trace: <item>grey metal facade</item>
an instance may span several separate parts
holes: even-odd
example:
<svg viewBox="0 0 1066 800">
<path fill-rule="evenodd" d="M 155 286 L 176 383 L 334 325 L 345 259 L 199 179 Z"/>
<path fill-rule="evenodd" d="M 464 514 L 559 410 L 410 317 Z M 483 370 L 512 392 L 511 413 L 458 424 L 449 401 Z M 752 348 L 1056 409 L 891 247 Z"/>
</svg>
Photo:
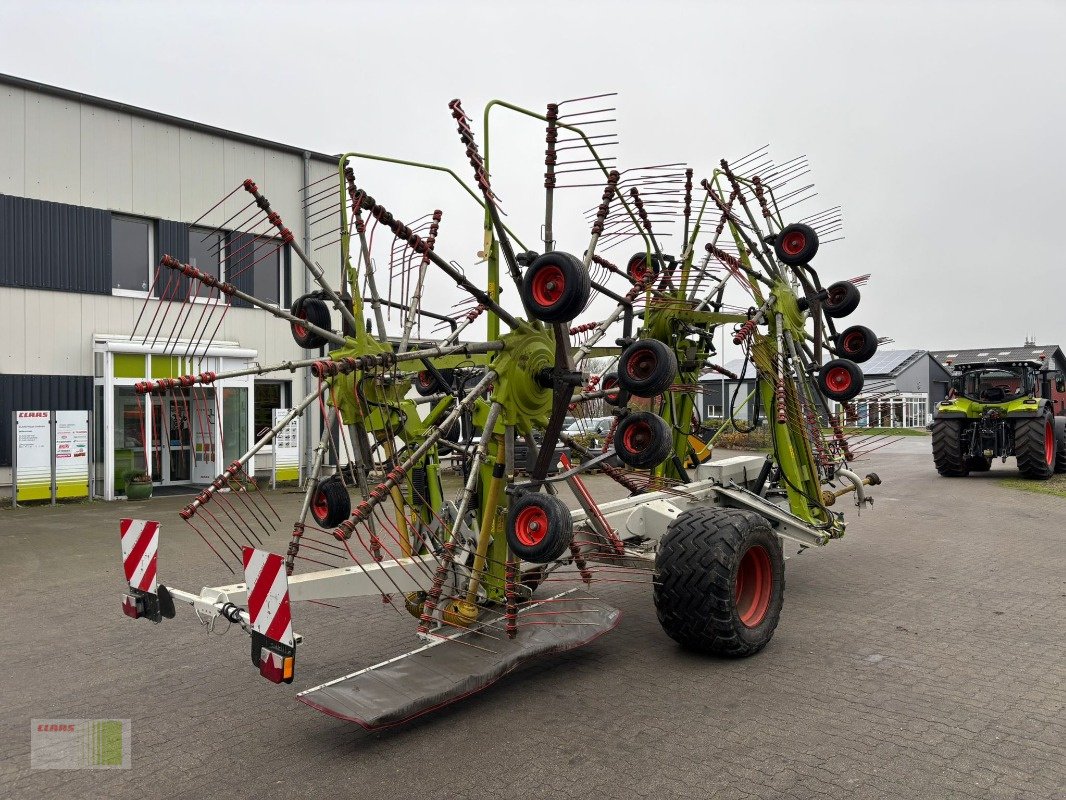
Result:
<svg viewBox="0 0 1066 800">
<path fill-rule="evenodd" d="M 0 467 L 10 467 L 12 451 L 12 427 L 10 423 L 13 411 L 24 410 L 93 410 L 93 378 L 89 376 L 21 375 L 0 374 Z"/>
<path fill-rule="evenodd" d="M 111 294 L 111 215 L 109 211 L 0 194 L 0 285 L 14 287 L 101 294 Z"/>
</svg>

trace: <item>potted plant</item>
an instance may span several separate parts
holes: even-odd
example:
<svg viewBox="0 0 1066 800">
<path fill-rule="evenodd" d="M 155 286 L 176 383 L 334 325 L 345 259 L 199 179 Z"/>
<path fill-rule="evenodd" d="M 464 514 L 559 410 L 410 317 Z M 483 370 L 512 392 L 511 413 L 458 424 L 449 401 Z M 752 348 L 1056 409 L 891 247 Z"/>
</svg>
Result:
<svg viewBox="0 0 1066 800">
<path fill-rule="evenodd" d="M 125 483 L 125 492 L 127 500 L 144 500 L 148 499 L 152 496 L 153 486 L 151 476 L 141 470 L 132 469 L 123 473 L 123 479 Z"/>
</svg>

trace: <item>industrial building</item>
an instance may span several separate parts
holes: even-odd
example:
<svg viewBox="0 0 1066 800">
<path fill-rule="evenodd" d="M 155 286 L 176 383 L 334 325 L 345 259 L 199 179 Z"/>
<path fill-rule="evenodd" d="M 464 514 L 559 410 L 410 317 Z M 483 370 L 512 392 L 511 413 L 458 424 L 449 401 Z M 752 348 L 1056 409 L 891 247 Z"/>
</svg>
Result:
<svg viewBox="0 0 1066 800">
<path fill-rule="evenodd" d="M 130 334 L 141 313 L 203 313 L 196 305 L 227 303 L 227 298 L 190 291 L 166 294 L 155 277 L 158 261 L 165 253 L 284 307 L 308 289 L 305 269 L 292 265 L 288 246 L 280 246 L 251 272 L 237 268 L 240 260 L 228 257 L 241 243 L 240 210 L 248 201 L 243 191 L 214 206 L 246 178 L 254 179 L 306 251 L 312 252 L 309 213 L 302 207 L 303 187 L 336 171 L 338 158 L 10 76 L 0 75 L 0 332 L 0 483 L 11 482 L 12 412 L 22 410 L 91 410 L 94 495 L 110 500 L 122 492 L 122 471 L 147 464 L 156 487 L 206 483 L 242 452 L 271 419 L 271 412 L 306 394 L 302 373 L 285 380 L 245 377 L 223 380 L 199 392 L 154 399 L 149 414 L 132 388 L 136 382 L 204 370 L 218 371 L 306 357 L 282 321 L 238 301 L 230 302 L 211 341 L 177 338 L 178 347 Z M 339 247 L 324 247 L 313 254 L 322 264 L 339 265 Z M 309 413 L 304 420 L 304 446 L 316 434 L 305 427 L 316 424 Z M 269 448 L 251 470 L 269 468 Z"/>
</svg>

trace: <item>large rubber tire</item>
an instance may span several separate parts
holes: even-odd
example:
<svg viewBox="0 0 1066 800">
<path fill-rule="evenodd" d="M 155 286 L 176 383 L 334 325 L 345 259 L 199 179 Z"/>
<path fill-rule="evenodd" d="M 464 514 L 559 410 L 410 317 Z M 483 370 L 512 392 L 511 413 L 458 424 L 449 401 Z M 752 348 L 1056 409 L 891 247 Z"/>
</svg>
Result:
<svg viewBox="0 0 1066 800">
<path fill-rule="evenodd" d="M 822 309 L 826 316 L 833 318 L 843 318 L 854 312 L 860 302 L 860 293 L 858 287 L 849 281 L 839 281 L 830 285 L 827 290 L 827 296 L 822 305 Z"/>
<path fill-rule="evenodd" d="M 786 225 L 774 240 L 774 248 L 777 259 L 788 265 L 797 266 L 809 263 L 817 253 L 819 245 L 818 235 L 810 226 L 800 223 Z"/>
<path fill-rule="evenodd" d="M 671 429 L 664 419 L 651 412 L 645 411 L 636 411 L 628 414 L 621 419 L 615 429 L 613 440 L 617 456 L 625 465 L 637 469 L 650 469 L 664 462 L 673 453 L 673 443 Z"/>
<path fill-rule="evenodd" d="M 527 269 L 524 276 L 522 290 L 525 303 L 531 315 L 540 321 L 552 323 L 571 321 L 584 309 L 589 300 L 591 292 L 591 279 L 582 261 L 569 253 L 554 251 L 539 256 Z"/>
<path fill-rule="evenodd" d="M 320 527 L 327 528 L 333 528 L 337 526 L 351 515 L 351 501 L 347 489 L 341 481 L 332 477 L 319 482 L 312 496 L 311 509 L 312 516 Z"/>
<path fill-rule="evenodd" d="M 304 295 L 296 299 L 290 308 L 291 314 L 323 329 L 330 330 L 332 323 L 329 308 L 321 299 Z M 316 349 L 327 344 L 327 340 L 295 322 L 290 323 L 293 337 L 297 344 L 308 349 Z"/>
<path fill-rule="evenodd" d="M 753 655 L 769 642 L 778 623 L 783 603 L 784 582 L 784 559 L 781 545 L 766 519 L 751 511 L 716 507 L 697 507 L 684 512 L 671 522 L 659 545 L 655 562 L 657 580 L 654 584 L 654 600 L 659 621 L 665 632 L 684 647 L 698 652 L 730 657 Z"/>
<path fill-rule="evenodd" d="M 1047 480 L 1054 472 L 1057 445 L 1055 433 L 1054 418 L 1051 412 L 1045 409 L 1040 416 L 1016 421 L 1014 428 L 1014 448 L 1019 470 L 1025 478 Z"/>
<path fill-rule="evenodd" d="M 970 472 L 968 460 L 963 453 L 961 437 L 962 429 L 962 419 L 935 419 L 932 424 L 931 434 L 934 462 L 939 475 L 946 477 L 966 477 Z"/>
<path fill-rule="evenodd" d="M 835 338 L 837 352 L 841 357 L 846 358 L 856 363 L 863 363 L 869 360 L 877 351 L 878 343 L 876 335 L 867 326 L 855 325 L 844 330 Z"/>
<path fill-rule="evenodd" d="M 818 374 L 817 381 L 820 391 L 828 398 L 841 403 L 851 400 L 861 392 L 864 384 L 864 377 L 861 368 L 850 360 L 841 358 L 832 360 L 823 365 Z"/>
<path fill-rule="evenodd" d="M 664 342 L 654 339 L 642 339 L 634 342 L 624 349 L 619 358 L 618 379 L 619 385 L 625 390 L 638 397 L 648 398 L 657 396 L 668 390 L 678 372 L 677 357 L 673 350 Z"/>
<path fill-rule="evenodd" d="M 527 493 L 516 499 L 510 506 L 506 531 L 507 542 L 512 552 L 523 561 L 534 563 L 547 563 L 556 560 L 569 549 L 573 536 L 573 522 L 571 513 L 564 503 L 555 496 L 544 493 Z"/>
<path fill-rule="evenodd" d="M 1055 473 L 1066 473 L 1066 430 L 1059 436 L 1056 454 Z"/>
</svg>

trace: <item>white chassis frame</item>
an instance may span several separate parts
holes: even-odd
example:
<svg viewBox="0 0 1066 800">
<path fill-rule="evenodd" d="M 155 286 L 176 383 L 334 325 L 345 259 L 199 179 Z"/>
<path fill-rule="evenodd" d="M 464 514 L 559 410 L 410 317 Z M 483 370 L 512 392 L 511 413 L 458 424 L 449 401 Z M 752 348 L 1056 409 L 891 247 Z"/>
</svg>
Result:
<svg viewBox="0 0 1066 800">
<path fill-rule="evenodd" d="M 602 504 L 598 509 L 627 544 L 626 556 L 636 559 L 652 560 L 657 545 L 672 521 L 687 509 L 708 504 L 750 509 L 767 518 L 779 536 L 805 548 L 824 544 L 830 539 L 826 532 L 802 522 L 787 510 L 751 491 L 736 480 L 750 485 L 765 460 L 761 455 L 710 462 L 700 467 L 700 476 L 713 475 L 670 491 L 653 492 Z M 380 594 L 383 588 L 390 592 L 402 593 L 429 590 L 438 564 L 436 557 L 426 555 L 317 571 L 291 576 L 288 582 L 290 601 L 325 600 Z M 202 588 L 199 595 L 167 587 L 175 600 L 193 606 L 199 616 L 220 615 L 225 603 L 241 606 L 247 603 L 247 588 L 244 583 Z M 865 502 L 861 479 L 852 473 L 840 469 L 839 474 L 855 485 L 856 504 L 860 506 Z M 581 509 L 571 512 L 575 524 L 586 522 L 589 515 Z"/>
</svg>

